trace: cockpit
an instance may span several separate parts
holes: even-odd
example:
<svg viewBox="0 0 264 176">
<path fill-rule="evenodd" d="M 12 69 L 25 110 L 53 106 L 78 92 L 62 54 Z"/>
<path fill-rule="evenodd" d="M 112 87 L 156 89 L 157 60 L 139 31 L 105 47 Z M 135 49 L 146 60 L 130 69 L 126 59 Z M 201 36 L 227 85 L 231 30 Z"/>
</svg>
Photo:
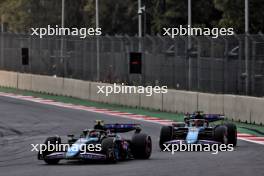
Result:
<svg viewBox="0 0 264 176">
<path fill-rule="evenodd" d="M 85 129 L 82 134 L 81 137 L 88 138 L 96 138 L 100 139 L 105 136 L 107 135 L 107 131 L 95 129 Z"/>
<path fill-rule="evenodd" d="M 188 126 L 193 127 L 207 127 L 209 125 L 207 121 L 203 119 L 191 119 L 186 122 Z"/>
<path fill-rule="evenodd" d="M 100 138 L 101 136 L 101 132 L 93 130 L 94 131 L 90 131 L 88 134 L 88 137 L 95 138 Z"/>
</svg>

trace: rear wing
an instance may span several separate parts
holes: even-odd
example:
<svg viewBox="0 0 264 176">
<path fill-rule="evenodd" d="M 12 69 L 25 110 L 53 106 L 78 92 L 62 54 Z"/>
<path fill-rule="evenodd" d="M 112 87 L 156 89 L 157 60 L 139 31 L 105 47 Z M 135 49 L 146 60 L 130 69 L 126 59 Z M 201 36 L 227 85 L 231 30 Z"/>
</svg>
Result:
<svg viewBox="0 0 264 176">
<path fill-rule="evenodd" d="M 222 120 L 226 119 L 225 118 L 225 116 L 220 114 L 204 114 L 204 119 L 208 121 L 208 122 L 212 122 Z"/>
<path fill-rule="evenodd" d="M 141 130 L 140 125 L 141 124 L 105 124 L 104 127 L 105 130 L 110 130 L 111 132 L 118 133 L 123 133 L 132 131 L 136 130 L 139 131 Z"/>
<path fill-rule="evenodd" d="M 185 120 L 192 119 L 203 119 L 209 122 L 219 121 L 220 120 L 224 120 L 225 118 L 225 116 L 220 114 L 202 114 L 199 118 L 195 115 L 197 114 L 189 114 L 185 115 Z"/>
</svg>

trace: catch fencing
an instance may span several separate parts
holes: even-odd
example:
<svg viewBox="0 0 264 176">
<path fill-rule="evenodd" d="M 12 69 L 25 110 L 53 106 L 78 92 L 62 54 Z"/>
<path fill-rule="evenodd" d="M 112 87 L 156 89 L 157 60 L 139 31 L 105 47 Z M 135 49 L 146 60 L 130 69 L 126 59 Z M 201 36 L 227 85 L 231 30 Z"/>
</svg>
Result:
<svg viewBox="0 0 264 176">
<path fill-rule="evenodd" d="M 158 36 L 145 36 L 141 38 L 128 36 L 111 36 L 89 37 L 84 39 L 66 36 L 62 37 L 51 36 L 40 39 L 36 36 L 25 34 L 0 33 L 0 67 L 2 70 L 15 71 L 27 73 L 46 75 L 112 83 L 125 83 L 129 85 L 152 85 L 167 86 L 172 89 L 189 90 L 202 92 L 260 96 L 264 96 L 264 35 L 260 34 L 256 35 L 239 35 L 214 38 L 201 36 L 190 37 L 180 36 L 173 39 L 168 37 Z M 131 52 L 142 52 L 142 74 L 130 74 L 129 59 Z M 27 49 L 29 53 L 29 62 L 23 65 L 22 52 L 22 48 Z"/>
</svg>

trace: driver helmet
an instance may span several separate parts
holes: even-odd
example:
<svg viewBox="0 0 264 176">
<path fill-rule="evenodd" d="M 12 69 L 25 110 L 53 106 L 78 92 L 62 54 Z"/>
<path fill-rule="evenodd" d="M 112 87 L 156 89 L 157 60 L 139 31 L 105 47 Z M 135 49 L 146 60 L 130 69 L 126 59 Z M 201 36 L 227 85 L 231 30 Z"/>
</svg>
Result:
<svg viewBox="0 0 264 176">
<path fill-rule="evenodd" d="M 201 111 L 197 111 L 195 114 L 195 118 L 198 119 L 203 119 L 203 114 L 202 116 L 203 113 Z"/>
<path fill-rule="evenodd" d="M 94 129 L 104 130 L 104 121 L 102 120 L 96 120 L 95 122 Z"/>
</svg>

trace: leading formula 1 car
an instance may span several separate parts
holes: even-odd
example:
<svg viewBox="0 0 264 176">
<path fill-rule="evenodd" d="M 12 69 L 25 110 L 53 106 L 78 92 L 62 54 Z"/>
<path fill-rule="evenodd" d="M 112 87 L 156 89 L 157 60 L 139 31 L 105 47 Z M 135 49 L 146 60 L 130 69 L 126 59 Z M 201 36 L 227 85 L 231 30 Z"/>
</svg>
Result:
<svg viewBox="0 0 264 176">
<path fill-rule="evenodd" d="M 209 125 L 209 122 L 212 122 L 225 119 L 223 115 L 215 114 L 204 114 L 198 111 L 192 114 L 186 114 L 185 117 L 184 122 L 173 123 L 171 126 L 162 126 L 160 133 L 160 139 L 159 144 L 162 151 L 165 147 L 164 144 L 181 144 L 179 143 L 188 144 L 232 144 L 234 148 L 237 143 L 237 129 L 235 125 L 231 123 L 222 124 L 213 126 L 214 125 Z"/>
<path fill-rule="evenodd" d="M 152 148 L 152 143 L 151 138 L 148 134 L 141 133 L 141 129 L 139 124 L 105 124 L 101 121 L 97 121 L 97 123 L 93 129 L 84 129 L 80 137 L 76 138 L 72 135 L 68 135 L 69 138 L 67 143 L 69 147 L 64 150 L 58 150 L 59 146 L 58 148 L 53 150 L 45 150 L 38 154 L 38 159 L 43 160 L 48 164 L 56 164 L 62 159 L 74 160 L 95 161 L 104 161 L 114 163 L 118 161 L 130 159 L 147 159 L 151 156 Z M 44 143 L 45 145 L 52 144 L 57 145 L 62 144 L 60 137 L 57 136 L 53 137 L 48 137 Z M 120 136 L 120 133 L 130 132 L 131 131 L 135 131 L 131 139 L 126 139 Z M 93 144 L 96 146 L 94 151 L 86 151 L 84 153 L 82 147 L 90 145 L 88 144 Z M 101 146 L 99 151 L 98 143 Z"/>
</svg>

